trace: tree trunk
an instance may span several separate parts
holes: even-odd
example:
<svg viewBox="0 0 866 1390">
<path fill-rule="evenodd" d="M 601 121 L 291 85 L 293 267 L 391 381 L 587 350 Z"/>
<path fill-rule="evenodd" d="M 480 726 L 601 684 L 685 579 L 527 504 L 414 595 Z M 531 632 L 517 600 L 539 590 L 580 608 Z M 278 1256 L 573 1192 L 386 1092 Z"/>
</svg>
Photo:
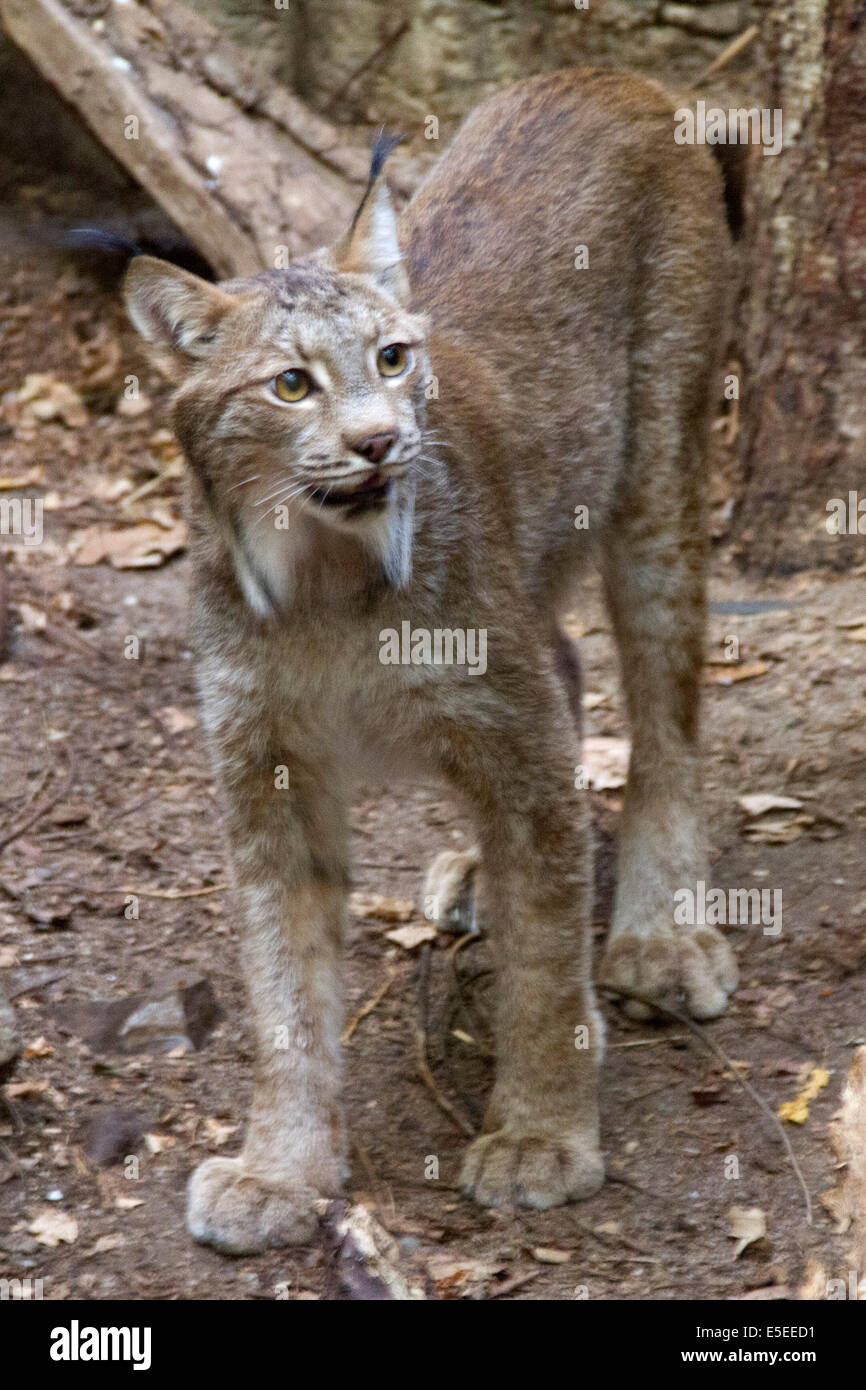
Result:
<svg viewBox="0 0 866 1390">
<path fill-rule="evenodd" d="M 828 532 L 828 502 L 858 491 L 866 499 L 866 74 L 866 5 L 863 0 L 795 0 L 767 16 L 765 35 L 768 81 L 766 105 L 784 111 L 785 147 L 777 157 L 753 152 L 749 242 L 744 255 L 750 285 L 744 311 L 740 460 L 744 489 L 737 519 L 746 559 L 765 569 L 789 570 L 815 564 L 844 565 L 866 556 L 862 537 Z"/>
</svg>

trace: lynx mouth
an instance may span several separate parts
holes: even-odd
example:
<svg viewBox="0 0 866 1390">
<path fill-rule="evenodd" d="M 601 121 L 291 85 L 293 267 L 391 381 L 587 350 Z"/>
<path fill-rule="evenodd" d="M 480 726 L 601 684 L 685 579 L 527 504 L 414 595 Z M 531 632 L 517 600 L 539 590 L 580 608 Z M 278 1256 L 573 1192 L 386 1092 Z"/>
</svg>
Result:
<svg viewBox="0 0 866 1390">
<path fill-rule="evenodd" d="M 354 516 L 381 509 L 390 501 L 394 491 L 394 481 L 377 472 L 367 477 L 363 482 L 353 488 L 338 491 L 332 488 L 311 488 L 308 493 L 309 497 L 321 507 L 339 511 L 345 516 Z"/>
</svg>

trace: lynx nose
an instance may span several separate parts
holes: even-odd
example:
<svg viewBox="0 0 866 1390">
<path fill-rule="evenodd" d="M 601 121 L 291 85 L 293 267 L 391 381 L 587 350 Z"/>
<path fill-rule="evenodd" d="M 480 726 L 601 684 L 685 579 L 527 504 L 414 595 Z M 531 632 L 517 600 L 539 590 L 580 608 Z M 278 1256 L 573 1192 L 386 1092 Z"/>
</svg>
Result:
<svg viewBox="0 0 866 1390">
<path fill-rule="evenodd" d="M 397 438 L 396 431 L 385 431 L 370 435 L 358 441 L 351 441 L 349 447 L 356 453 L 360 455 L 375 465 L 382 463 Z"/>
</svg>

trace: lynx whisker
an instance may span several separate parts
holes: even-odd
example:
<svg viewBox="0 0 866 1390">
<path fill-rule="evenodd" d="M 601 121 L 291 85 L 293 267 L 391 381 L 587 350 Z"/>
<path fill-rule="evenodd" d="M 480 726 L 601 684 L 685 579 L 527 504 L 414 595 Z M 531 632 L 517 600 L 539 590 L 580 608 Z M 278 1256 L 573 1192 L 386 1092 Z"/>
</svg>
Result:
<svg viewBox="0 0 866 1390">
<path fill-rule="evenodd" d="M 257 474 L 234 484 L 227 489 L 227 493 L 233 491 L 248 484 L 260 480 L 261 474 Z"/>
<path fill-rule="evenodd" d="M 272 506 L 257 519 L 255 525 L 258 526 L 272 515 L 276 514 L 277 510 L 280 506 L 287 505 L 301 495 L 307 490 L 307 484 L 301 484 L 296 487 L 292 488 L 277 497 Z"/>
<path fill-rule="evenodd" d="M 257 500 L 254 504 L 257 507 L 262 506 L 276 497 L 287 488 L 290 488 L 299 481 L 294 475 L 289 479 L 283 479 L 275 490 L 263 498 Z"/>
</svg>

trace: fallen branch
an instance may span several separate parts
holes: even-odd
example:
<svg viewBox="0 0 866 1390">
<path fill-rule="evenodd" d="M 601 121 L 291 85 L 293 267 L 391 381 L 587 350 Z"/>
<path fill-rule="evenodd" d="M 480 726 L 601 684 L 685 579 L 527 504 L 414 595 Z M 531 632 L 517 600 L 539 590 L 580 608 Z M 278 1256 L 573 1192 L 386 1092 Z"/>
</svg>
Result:
<svg viewBox="0 0 866 1390">
<path fill-rule="evenodd" d="M 715 1040 L 711 1038 L 691 1019 L 686 1015 L 671 1009 L 646 996 L 616 987 L 602 984 L 598 987 L 607 994 L 640 1003 L 677 1022 L 688 1029 L 701 1043 L 719 1059 L 732 1074 L 740 1086 L 768 1118 L 785 1148 L 804 1195 L 808 1225 L 812 1226 L 812 1210 L 811 1197 L 803 1174 L 789 1139 L 778 1117 L 769 1105 L 741 1073 L 736 1064 Z"/>
<path fill-rule="evenodd" d="M 278 246 L 295 255 L 330 241 L 351 216 L 367 175 L 367 149 L 348 146 L 339 129 L 320 117 L 275 82 L 256 72 L 237 48 L 179 0 L 133 0 L 102 7 L 95 22 L 91 0 L 0 0 L 0 22 L 47 80 L 77 109 L 100 141 L 162 207 L 222 276 L 250 273 L 275 265 Z"/>
</svg>

